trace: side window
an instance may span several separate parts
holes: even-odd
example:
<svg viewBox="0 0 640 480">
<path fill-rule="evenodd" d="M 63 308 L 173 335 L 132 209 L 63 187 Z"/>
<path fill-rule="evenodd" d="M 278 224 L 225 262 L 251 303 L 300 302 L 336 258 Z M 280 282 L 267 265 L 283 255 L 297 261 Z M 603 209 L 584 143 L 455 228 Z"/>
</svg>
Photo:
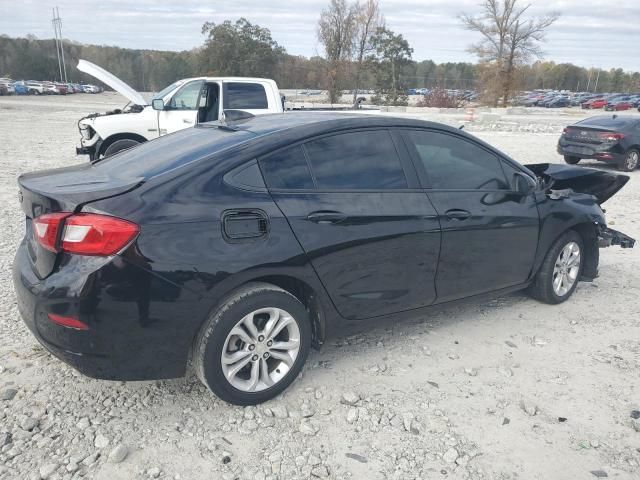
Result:
<svg viewBox="0 0 640 480">
<path fill-rule="evenodd" d="M 279 189 L 314 189 L 313 180 L 304 153 L 301 146 L 298 145 L 280 150 L 259 160 L 259 164 L 268 187 Z"/>
<path fill-rule="evenodd" d="M 191 82 L 182 87 L 171 99 L 169 103 L 169 108 L 172 110 L 197 110 L 203 82 Z"/>
<path fill-rule="evenodd" d="M 509 189 L 499 159 L 491 153 L 463 138 L 456 136 L 442 133 L 426 131 L 407 131 L 406 135 L 409 141 L 409 148 L 413 148 L 429 179 L 433 189 L 473 189 L 486 190 Z"/>
<path fill-rule="evenodd" d="M 223 109 L 268 109 L 268 102 L 264 86 L 256 83 L 224 83 L 224 89 L 225 93 L 223 103 Z"/>
<path fill-rule="evenodd" d="M 344 190 L 355 189 L 396 189 L 407 188 L 407 181 L 397 152 L 389 132 L 384 131 L 361 131 L 330 136 L 308 142 L 305 146 L 317 184 L 318 189 L 340 189 Z"/>
</svg>

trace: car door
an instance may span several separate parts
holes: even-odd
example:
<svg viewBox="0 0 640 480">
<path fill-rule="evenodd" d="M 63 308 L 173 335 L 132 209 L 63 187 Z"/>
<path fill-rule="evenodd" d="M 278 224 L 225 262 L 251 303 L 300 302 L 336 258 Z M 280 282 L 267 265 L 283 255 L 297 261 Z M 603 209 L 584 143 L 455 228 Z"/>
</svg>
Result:
<svg viewBox="0 0 640 480">
<path fill-rule="evenodd" d="M 435 299 L 434 279 L 440 245 L 440 233 L 436 212 L 419 187 L 415 173 L 400 138 L 396 143 L 388 129 L 352 131 L 324 136 L 280 150 L 258 160 L 272 197 L 288 220 L 294 233 L 340 314 L 348 319 L 363 319 L 430 305 Z"/>
<path fill-rule="evenodd" d="M 427 195 L 437 211 L 442 230 L 442 244 L 436 279 L 437 302 L 442 302 L 522 284 L 530 278 L 538 241 L 539 217 L 534 194 L 525 195 L 516 191 L 518 176 L 526 175 L 527 180 L 533 182 L 532 177 L 520 167 L 470 139 L 461 135 L 431 130 L 404 130 L 403 135 Z"/>
<path fill-rule="evenodd" d="M 164 109 L 158 112 L 158 126 L 159 134 L 163 135 L 194 126 L 196 122 L 204 84 L 203 80 L 197 80 L 185 84 L 177 91 L 165 105 Z"/>
</svg>

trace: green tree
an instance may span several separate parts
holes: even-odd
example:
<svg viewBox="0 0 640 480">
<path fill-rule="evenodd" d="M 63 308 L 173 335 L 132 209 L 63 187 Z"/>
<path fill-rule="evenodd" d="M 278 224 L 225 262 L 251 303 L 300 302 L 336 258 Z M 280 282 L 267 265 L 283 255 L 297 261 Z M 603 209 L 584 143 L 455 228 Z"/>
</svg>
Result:
<svg viewBox="0 0 640 480">
<path fill-rule="evenodd" d="M 207 36 L 205 44 L 200 53 L 200 71 L 207 74 L 225 76 L 242 76 L 265 77 L 273 78 L 277 72 L 279 63 L 286 52 L 272 37 L 269 29 L 252 24 L 246 18 L 240 18 L 234 23 L 228 20 L 219 24 L 207 21 L 202 28 L 202 33 Z"/>
<path fill-rule="evenodd" d="M 377 29 L 371 41 L 374 50 L 373 54 L 369 56 L 368 61 L 373 65 L 375 73 L 376 91 L 378 96 L 384 98 L 385 103 L 389 105 L 407 105 L 406 86 L 400 82 L 400 74 L 403 67 L 410 63 L 413 50 L 401 34 L 396 34 L 385 27 Z"/>
</svg>

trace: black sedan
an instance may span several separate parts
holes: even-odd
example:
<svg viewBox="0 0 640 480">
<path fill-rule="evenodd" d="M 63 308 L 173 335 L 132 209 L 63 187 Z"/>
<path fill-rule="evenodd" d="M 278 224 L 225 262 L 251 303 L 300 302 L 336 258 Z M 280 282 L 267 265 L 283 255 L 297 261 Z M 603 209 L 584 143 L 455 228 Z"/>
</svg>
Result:
<svg viewBox="0 0 640 480">
<path fill-rule="evenodd" d="M 640 163 L 640 116 L 620 116 L 614 115 L 591 117 L 564 128 L 556 148 L 568 164 L 576 164 L 582 159 L 592 159 L 615 164 L 621 171 L 634 171 Z"/>
<path fill-rule="evenodd" d="M 525 167 L 469 134 L 440 124 L 372 115 L 313 113 L 292 113 L 255 117 L 227 112 L 227 122 L 209 123 L 168 135 L 96 163 L 23 175 L 19 179 L 20 199 L 26 220 L 26 234 L 16 254 L 13 276 L 19 309 L 27 326 L 50 352 L 89 376 L 103 379 L 136 380 L 180 377 L 191 360 L 201 380 L 224 400 L 241 405 L 261 403 L 283 391 L 299 374 L 311 346 L 321 345 L 329 332 L 347 323 L 420 312 L 426 307 L 482 294 L 494 295 L 528 287 L 535 299 L 554 304 L 568 300 L 580 282 L 597 276 L 599 246 L 633 246 L 634 240 L 607 227 L 600 204 L 621 189 L 629 177 L 593 170 L 545 164 Z"/>
</svg>

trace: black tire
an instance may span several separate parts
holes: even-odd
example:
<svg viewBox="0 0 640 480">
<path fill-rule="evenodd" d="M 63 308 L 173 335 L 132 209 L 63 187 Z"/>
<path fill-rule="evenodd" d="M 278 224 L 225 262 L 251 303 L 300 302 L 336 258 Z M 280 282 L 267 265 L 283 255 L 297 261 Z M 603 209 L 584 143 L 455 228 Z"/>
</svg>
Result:
<svg viewBox="0 0 640 480">
<path fill-rule="evenodd" d="M 578 283 L 584 267 L 584 256 L 585 252 L 583 239 L 575 230 L 569 230 L 559 237 L 553 244 L 547 253 L 543 262 L 529 290 L 531 296 L 545 303 L 552 304 L 558 304 L 564 302 L 573 294 Z M 576 280 L 568 291 L 562 295 L 558 295 L 553 287 L 554 273 L 554 267 L 561 251 L 571 242 L 575 242 L 579 246 L 580 252 L 580 263 Z"/>
<path fill-rule="evenodd" d="M 566 156 L 565 154 L 564 159 L 564 160 L 567 164 L 574 165 L 579 163 L 581 159 L 579 157 L 571 156 Z"/>
<path fill-rule="evenodd" d="M 102 155 L 106 158 L 122 151 L 136 146 L 142 142 L 132 139 L 121 139 L 115 141 L 108 146 Z"/>
<path fill-rule="evenodd" d="M 617 164 L 618 170 L 628 172 L 634 171 L 638 166 L 640 162 L 640 151 L 637 149 L 629 149 L 626 153 L 624 160 L 623 160 Z"/>
<path fill-rule="evenodd" d="M 196 373 L 202 382 L 215 394 L 224 401 L 237 405 L 255 405 L 271 399 L 283 392 L 297 377 L 307 358 L 311 343 L 311 328 L 309 315 L 304 305 L 290 293 L 274 285 L 255 282 L 243 286 L 227 297 L 204 324 L 194 342 L 193 362 Z M 227 337 L 231 331 L 242 318 L 256 310 L 270 307 L 283 309 L 293 317 L 300 332 L 300 347 L 295 361 L 285 376 L 272 386 L 260 391 L 249 392 L 238 389 L 229 382 L 223 373 L 222 354 Z"/>
</svg>

